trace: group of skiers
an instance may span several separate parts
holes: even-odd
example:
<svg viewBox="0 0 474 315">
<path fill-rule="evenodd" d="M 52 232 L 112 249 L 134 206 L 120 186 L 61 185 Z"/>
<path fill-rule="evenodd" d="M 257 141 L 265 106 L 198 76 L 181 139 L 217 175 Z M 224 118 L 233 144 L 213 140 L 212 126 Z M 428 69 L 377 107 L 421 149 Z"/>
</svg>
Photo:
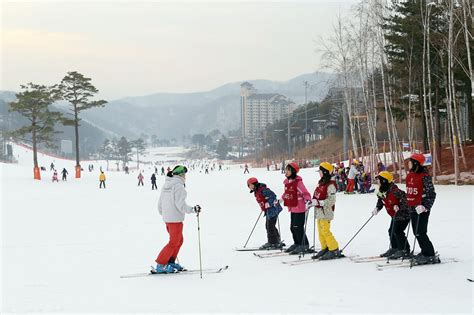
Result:
<svg viewBox="0 0 474 315">
<path fill-rule="evenodd" d="M 321 249 L 311 258 L 325 260 L 344 257 L 335 238 L 330 229 L 331 222 L 334 218 L 337 187 L 334 174 L 334 166 L 327 162 L 321 163 L 319 167 L 320 180 L 312 196 L 306 188 L 301 177 L 297 175 L 299 171 L 299 166 L 293 162 L 285 166 L 284 194 L 277 200 L 275 193 L 254 177 L 247 179 L 247 186 L 254 195 L 261 209 L 266 215 L 267 242 L 260 249 L 281 249 L 285 245 L 281 242 L 279 232 L 276 226 L 279 214 L 282 210 L 281 203 L 288 208 L 291 216 L 290 229 L 295 243 L 284 250 L 290 254 L 299 254 L 307 252 L 311 252 L 305 230 L 305 225 L 309 209 L 314 207 L 316 221 Z M 391 173 L 384 170 L 380 171 L 377 177 L 380 184 L 377 196 L 377 203 L 372 213 L 373 217 L 384 207 L 392 218 L 389 229 L 390 248 L 379 256 L 394 259 L 411 257 L 410 247 L 404 230 L 411 223 L 421 250 L 419 254 L 413 257 L 417 264 L 438 263 L 439 259 L 427 234 L 428 220 L 436 195 L 430 175 L 424 165 L 425 159 L 422 154 L 413 153 L 408 160 L 409 173 L 406 179 L 406 193 L 395 184 Z"/>
<path fill-rule="evenodd" d="M 55 170 L 53 165 L 54 173 L 53 171 L 52 181 L 55 182 L 59 182 L 58 175 L 58 173 L 56 169 Z M 67 181 L 68 170 L 67 172 L 66 168 L 63 168 L 62 172 L 61 170 L 62 177 L 62 181 Z"/>
<path fill-rule="evenodd" d="M 354 194 L 356 191 L 361 194 L 370 193 L 375 191 L 372 188 L 372 177 L 371 173 L 366 171 L 362 162 L 354 159 L 349 167 L 344 167 L 344 164 L 342 162 L 336 164 L 334 174 L 334 179 L 336 183 L 336 187 L 338 192 L 342 192 L 343 191 L 347 194 Z M 385 169 L 382 163 L 379 161 L 378 166 L 379 172 Z"/>
<path fill-rule="evenodd" d="M 334 217 L 334 213 L 337 188 L 332 176 L 334 169 L 331 163 L 325 162 L 321 163 L 319 168 L 320 178 L 317 187 L 312 196 L 308 191 L 298 173 L 300 169 L 297 163 L 291 162 L 285 168 L 284 192 L 280 199 L 277 199 L 275 193 L 268 188 L 264 183 L 260 183 L 256 178 L 252 177 L 247 182 L 250 192 L 254 194 L 261 210 L 265 212 L 266 220 L 267 236 L 268 242 L 261 246 L 261 249 L 279 249 L 284 247 L 275 225 L 278 219 L 278 215 L 282 210 L 281 203 L 288 208 L 290 215 L 290 230 L 292 234 L 294 244 L 284 250 L 291 255 L 311 252 L 308 239 L 305 232 L 305 228 L 308 211 L 311 207 L 315 207 L 319 239 L 320 241 L 322 250 L 312 257 L 316 259 L 320 259 L 324 260 L 342 257 L 339 246 L 330 229 L 330 224 Z"/>
<path fill-rule="evenodd" d="M 309 193 L 298 173 L 300 169 L 297 163 L 291 162 L 285 166 L 284 192 L 280 198 L 265 184 L 252 177 L 247 180 L 247 186 L 254 195 L 259 206 L 266 218 L 267 241 L 260 249 L 281 249 L 290 254 L 314 253 L 312 259 L 329 260 L 344 257 L 337 241 L 331 231 L 331 223 L 334 218 L 336 195 L 338 188 L 335 179 L 335 168 L 330 162 L 322 162 L 319 166 L 320 179 L 313 195 Z M 425 159 L 422 154 L 413 153 L 408 160 L 409 173 L 406 179 L 406 194 L 393 181 L 393 176 L 390 172 L 383 170 L 378 173 L 379 189 L 375 206 L 371 218 L 378 214 L 384 206 L 391 219 L 389 230 L 389 250 L 379 255 L 393 260 L 410 257 L 418 264 L 432 264 L 440 261 L 427 234 L 428 220 L 436 195 L 431 177 L 424 165 Z M 156 267 L 152 269 L 151 273 L 175 273 L 185 269 L 176 260 L 183 242 L 183 223 L 185 214 L 197 213 L 198 217 L 201 210 L 200 205 L 190 206 L 186 203 L 186 191 L 185 187 L 187 166 L 178 165 L 168 172 L 159 197 L 158 210 L 164 221 L 170 239 L 155 259 Z M 279 215 L 282 211 L 282 203 L 290 213 L 290 228 L 293 238 L 293 244 L 286 249 L 281 241 L 280 231 L 277 227 Z M 317 253 L 310 249 L 305 227 L 309 210 L 315 207 L 315 217 L 321 249 Z M 410 221 L 421 250 L 419 254 L 412 256 L 405 231 Z"/>
</svg>

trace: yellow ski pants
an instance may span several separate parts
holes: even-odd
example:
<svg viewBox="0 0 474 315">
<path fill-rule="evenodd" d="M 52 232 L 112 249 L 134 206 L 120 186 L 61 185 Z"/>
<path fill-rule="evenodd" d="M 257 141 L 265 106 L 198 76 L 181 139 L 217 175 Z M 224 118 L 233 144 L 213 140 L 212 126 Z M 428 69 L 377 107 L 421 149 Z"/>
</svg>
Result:
<svg viewBox="0 0 474 315">
<path fill-rule="evenodd" d="M 338 249 L 338 244 L 336 240 L 330 230 L 330 222 L 332 221 L 321 219 L 317 219 L 317 223 L 319 238 L 321 246 L 321 249 L 325 249 L 327 248 L 331 251 Z"/>
</svg>

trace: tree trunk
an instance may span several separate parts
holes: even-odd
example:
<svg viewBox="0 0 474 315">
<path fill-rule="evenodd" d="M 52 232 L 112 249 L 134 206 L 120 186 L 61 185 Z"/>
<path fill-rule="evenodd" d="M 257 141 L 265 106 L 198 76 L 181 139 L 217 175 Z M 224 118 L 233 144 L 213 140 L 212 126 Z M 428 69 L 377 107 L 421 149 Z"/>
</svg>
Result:
<svg viewBox="0 0 474 315">
<path fill-rule="evenodd" d="M 76 167 L 78 167 L 80 166 L 79 153 L 79 136 L 78 125 L 79 123 L 78 118 L 78 114 L 77 107 L 78 106 L 74 105 L 74 118 L 75 136 L 75 140 L 76 158 Z"/>
<path fill-rule="evenodd" d="M 471 83 L 470 94 L 467 95 L 467 107 L 468 113 L 467 118 L 468 124 L 468 128 L 467 132 L 468 132 L 467 138 L 472 139 L 474 136 L 474 122 L 473 124 L 474 118 L 472 108 L 472 101 L 474 85 L 474 78 L 470 47 L 470 36 L 472 39 L 472 34 L 470 35 L 469 32 L 472 32 L 473 25 L 468 26 L 468 17 L 467 10 L 470 10 L 471 19 L 472 21 L 472 7 L 469 0 L 463 0 L 462 6 L 463 16 L 463 21 L 465 40 L 467 53 L 468 67 L 469 75 Z"/>
<path fill-rule="evenodd" d="M 137 170 L 139 170 L 139 152 L 137 147 Z"/>
<path fill-rule="evenodd" d="M 37 168 L 38 168 L 38 164 L 37 149 L 37 139 L 35 122 L 33 122 L 33 125 L 34 127 L 32 131 L 32 139 L 33 157 L 34 167 Z"/>
</svg>

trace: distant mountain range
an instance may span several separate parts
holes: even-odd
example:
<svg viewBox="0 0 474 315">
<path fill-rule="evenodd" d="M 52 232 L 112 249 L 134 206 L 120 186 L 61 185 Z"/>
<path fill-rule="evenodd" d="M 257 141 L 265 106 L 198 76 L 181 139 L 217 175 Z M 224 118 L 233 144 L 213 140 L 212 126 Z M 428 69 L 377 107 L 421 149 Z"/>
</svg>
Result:
<svg viewBox="0 0 474 315">
<path fill-rule="evenodd" d="M 214 129 L 219 129 L 222 133 L 240 128 L 240 84 L 244 81 L 229 83 L 207 92 L 185 93 L 159 93 L 136 97 L 127 97 L 122 99 L 111 101 L 103 108 L 95 108 L 82 112 L 83 123 L 102 131 L 108 137 L 115 135 L 133 139 L 138 137 L 142 134 L 155 135 L 161 139 L 179 139 L 183 136 L 198 133 L 206 133 Z M 334 75 L 326 73 L 317 72 L 309 74 L 304 74 L 284 82 L 265 80 L 247 80 L 260 92 L 272 92 L 282 94 L 290 98 L 297 104 L 303 104 L 305 92 L 303 82 L 307 81 L 309 85 L 307 92 L 308 101 L 314 101 L 321 100 L 326 94 Z M 12 92 L 0 92 L 0 99 L 11 102 Z"/>
</svg>

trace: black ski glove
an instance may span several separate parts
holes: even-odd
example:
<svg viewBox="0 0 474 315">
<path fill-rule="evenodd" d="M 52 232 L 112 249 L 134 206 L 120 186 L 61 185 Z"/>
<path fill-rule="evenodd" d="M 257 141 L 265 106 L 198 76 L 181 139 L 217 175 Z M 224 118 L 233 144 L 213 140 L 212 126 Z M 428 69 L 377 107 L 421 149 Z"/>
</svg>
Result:
<svg viewBox="0 0 474 315">
<path fill-rule="evenodd" d="M 200 213 L 201 211 L 201 207 L 198 205 L 197 205 L 193 207 L 195 213 Z"/>
</svg>

